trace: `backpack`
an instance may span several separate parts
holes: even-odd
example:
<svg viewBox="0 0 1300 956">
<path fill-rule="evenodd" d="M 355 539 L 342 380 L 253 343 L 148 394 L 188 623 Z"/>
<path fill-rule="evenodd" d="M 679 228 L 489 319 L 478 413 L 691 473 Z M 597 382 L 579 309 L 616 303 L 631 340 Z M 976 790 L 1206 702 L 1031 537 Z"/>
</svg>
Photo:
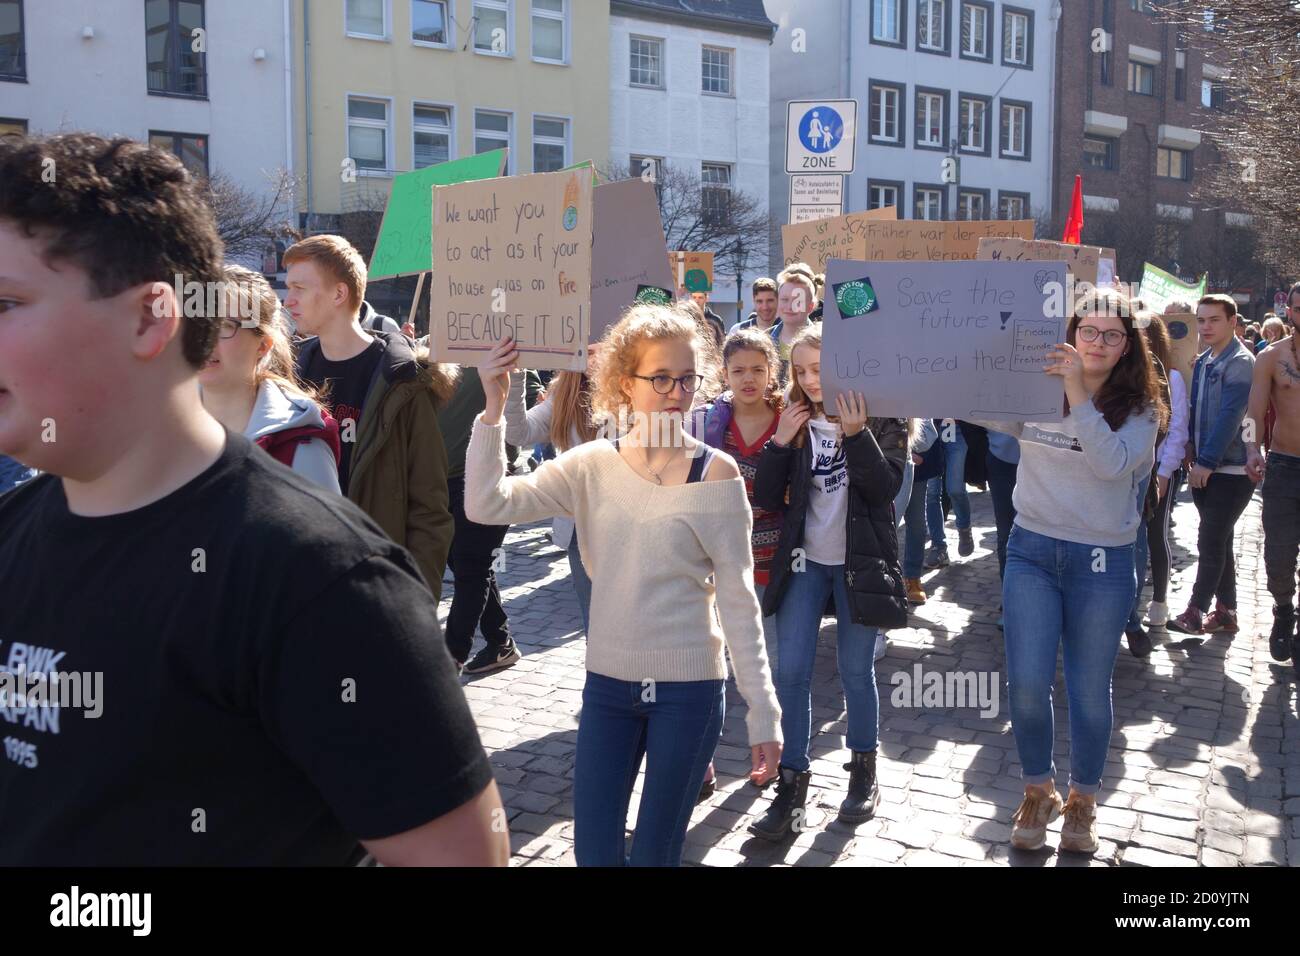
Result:
<svg viewBox="0 0 1300 956">
<path fill-rule="evenodd" d="M 323 408 L 324 426 L 303 426 L 272 433 L 256 439 L 255 443 L 283 465 L 292 468 L 293 459 L 299 446 L 318 438 L 325 441 L 333 455 L 337 468 L 341 458 L 341 448 L 339 427 L 337 421 Z"/>
</svg>

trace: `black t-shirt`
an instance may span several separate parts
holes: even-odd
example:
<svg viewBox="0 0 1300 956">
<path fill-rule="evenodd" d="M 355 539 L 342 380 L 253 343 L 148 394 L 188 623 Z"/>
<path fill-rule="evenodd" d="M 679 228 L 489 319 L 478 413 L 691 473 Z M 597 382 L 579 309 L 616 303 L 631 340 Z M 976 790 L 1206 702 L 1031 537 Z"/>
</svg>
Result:
<svg viewBox="0 0 1300 956">
<path fill-rule="evenodd" d="M 351 358 L 338 362 L 326 360 L 320 347 L 316 349 L 304 371 L 304 378 L 313 385 L 326 390 L 325 403 L 329 406 L 332 416 L 338 421 L 343 437 L 339 470 L 339 479 L 342 492 L 347 494 L 351 458 L 367 394 L 377 365 L 384 351 L 384 343 L 378 337 L 365 350 Z M 353 423 L 349 430 L 348 421 Z"/>
<path fill-rule="evenodd" d="M 240 435 L 228 433 L 226 450 L 211 468 L 166 498 L 129 513 L 91 519 L 70 513 L 60 479 L 42 475 L 0 498 L 0 671 L 102 673 L 97 719 L 77 709 L 0 704 L 0 865 L 343 865 L 362 857 L 357 840 L 390 836 L 415 828 L 467 802 L 489 783 L 491 772 L 437 623 L 435 603 L 410 554 L 388 540 L 358 508 L 282 467 Z"/>
</svg>

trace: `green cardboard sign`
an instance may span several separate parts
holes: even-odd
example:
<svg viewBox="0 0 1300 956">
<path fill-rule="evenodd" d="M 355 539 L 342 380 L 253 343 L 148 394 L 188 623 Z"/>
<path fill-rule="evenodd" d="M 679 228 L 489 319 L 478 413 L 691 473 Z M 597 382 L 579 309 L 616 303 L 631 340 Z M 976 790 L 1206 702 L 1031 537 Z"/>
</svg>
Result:
<svg viewBox="0 0 1300 956">
<path fill-rule="evenodd" d="M 431 271 L 432 187 L 499 177 L 504 173 L 508 151 L 503 148 L 477 155 L 470 156 L 395 176 L 368 271 L 368 281 L 425 273 Z"/>
</svg>

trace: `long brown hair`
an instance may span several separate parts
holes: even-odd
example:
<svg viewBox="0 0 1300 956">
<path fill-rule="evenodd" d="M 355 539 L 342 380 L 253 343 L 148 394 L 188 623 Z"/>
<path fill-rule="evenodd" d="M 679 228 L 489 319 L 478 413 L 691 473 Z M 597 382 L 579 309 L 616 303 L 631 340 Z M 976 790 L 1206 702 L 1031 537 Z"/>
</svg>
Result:
<svg viewBox="0 0 1300 956">
<path fill-rule="evenodd" d="M 814 402 L 804 391 L 798 381 L 798 377 L 794 370 L 794 357 L 796 348 L 803 346 L 815 349 L 820 353 L 822 346 L 822 327 L 820 323 L 809 322 L 794 338 L 790 344 L 790 379 L 788 401 L 790 405 L 805 401 L 810 407 L 810 419 L 826 413 L 822 402 Z M 793 447 L 802 447 L 804 440 L 804 434 L 802 430 L 793 439 Z"/>
<path fill-rule="evenodd" d="M 550 438 L 557 451 L 563 453 L 572 445 L 572 434 L 575 430 L 583 444 L 596 438 L 596 429 L 592 419 L 591 408 L 590 383 L 585 373 L 570 371 L 561 371 L 552 380 L 545 399 L 552 407 Z"/>
<path fill-rule="evenodd" d="M 292 344 L 279 299 L 263 275 L 238 265 L 228 264 L 223 267 L 222 279 L 226 286 L 225 292 L 238 307 L 231 312 L 243 318 L 242 324 L 268 343 L 268 348 L 259 360 L 255 370 L 255 383 L 259 388 L 263 382 L 270 381 L 291 397 L 306 398 L 320 403 L 322 394 L 311 385 L 302 381 L 296 373 Z"/>
<path fill-rule="evenodd" d="M 1096 290 L 1085 295 L 1076 302 L 1065 340 L 1073 347 L 1076 343 L 1076 330 L 1082 319 L 1100 315 L 1119 319 L 1126 334 L 1128 347 L 1093 398 L 1093 404 L 1102 415 L 1112 430 L 1118 430 L 1132 414 L 1155 413 L 1161 431 L 1166 427 L 1169 411 L 1163 399 L 1146 340 L 1135 328 L 1130 300 L 1113 290 Z M 1069 414 L 1069 401 L 1065 400 L 1065 413 Z"/>
<path fill-rule="evenodd" d="M 1147 319 L 1147 323 L 1141 329 L 1148 348 L 1154 358 L 1159 361 L 1167 377 L 1171 367 L 1171 341 L 1165 322 L 1153 312 L 1139 314 L 1139 320 Z"/>
</svg>

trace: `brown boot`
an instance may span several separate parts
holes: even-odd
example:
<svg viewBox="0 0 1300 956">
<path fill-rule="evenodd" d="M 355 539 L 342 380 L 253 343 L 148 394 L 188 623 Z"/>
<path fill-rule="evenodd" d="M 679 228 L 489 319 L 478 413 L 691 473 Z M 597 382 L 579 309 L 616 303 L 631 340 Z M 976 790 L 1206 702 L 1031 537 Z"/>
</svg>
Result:
<svg viewBox="0 0 1300 956">
<path fill-rule="evenodd" d="M 906 578 L 904 581 L 907 599 L 909 603 L 918 605 L 926 603 L 927 596 L 919 578 Z"/>
</svg>

